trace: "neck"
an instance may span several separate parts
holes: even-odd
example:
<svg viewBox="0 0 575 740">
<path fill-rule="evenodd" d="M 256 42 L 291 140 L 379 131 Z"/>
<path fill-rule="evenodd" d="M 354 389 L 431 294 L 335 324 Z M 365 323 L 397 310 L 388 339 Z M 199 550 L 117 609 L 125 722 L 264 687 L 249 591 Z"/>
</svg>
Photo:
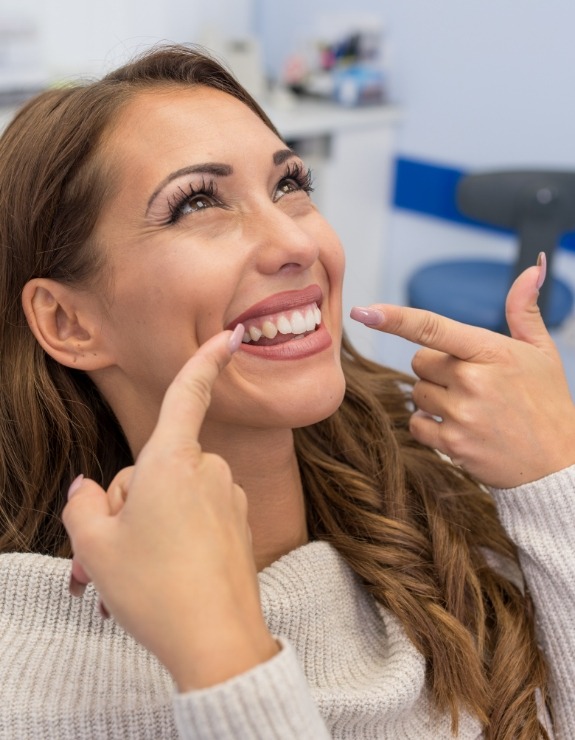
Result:
<svg viewBox="0 0 575 740">
<path fill-rule="evenodd" d="M 230 465 L 234 481 L 244 489 L 248 502 L 248 521 L 251 529 L 256 567 L 261 570 L 288 552 L 306 543 L 308 539 L 303 491 L 294 446 L 292 429 L 264 429 L 237 427 L 232 424 L 222 424 L 205 419 L 199 441 L 206 452 L 218 454 Z M 125 395 L 122 403 L 114 403 L 114 384 L 105 387 L 100 378 L 99 387 L 114 409 L 129 441 L 132 452 L 135 458 L 153 430 L 155 419 L 151 420 L 148 406 L 135 398 L 134 403 L 125 403 Z"/>
<path fill-rule="evenodd" d="M 248 502 L 248 518 L 253 540 L 254 556 L 258 572 L 285 554 L 308 541 L 303 490 L 294 447 L 292 430 L 243 430 L 236 434 L 228 426 L 222 435 L 222 429 L 213 430 L 206 424 L 203 428 L 200 441 L 205 450 L 222 456 L 230 466 L 234 481 L 244 489 Z"/>
</svg>

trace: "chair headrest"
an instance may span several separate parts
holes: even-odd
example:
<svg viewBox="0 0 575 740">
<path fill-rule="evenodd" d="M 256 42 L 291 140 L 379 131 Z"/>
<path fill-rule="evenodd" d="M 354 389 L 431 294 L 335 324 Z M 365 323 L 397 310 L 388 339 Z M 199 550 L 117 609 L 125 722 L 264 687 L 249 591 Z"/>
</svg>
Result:
<svg viewBox="0 0 575 740">
<path fill-rule="evenodd" d="M 513 171 L 495 171 L 472 174 L 463 176 L 457 186 L 457 204 L 462 213 L 470 218 L 492 225 L 519 230 L 524 223 L 529 221 L 548 222 L 549 228 L 555 230 L 557 234 L 575 230 L 575 172 L 563 171 L 529 170 L 517 170 Z"/>
</svg>

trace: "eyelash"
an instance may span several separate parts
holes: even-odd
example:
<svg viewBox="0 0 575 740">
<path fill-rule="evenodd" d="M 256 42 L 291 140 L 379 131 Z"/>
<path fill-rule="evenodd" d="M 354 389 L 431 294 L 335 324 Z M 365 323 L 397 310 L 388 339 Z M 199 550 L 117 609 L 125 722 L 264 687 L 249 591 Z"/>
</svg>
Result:
<svg viewBox="0 0 575 740">
<path fill-rule="evenodd" d="M 168 201 L 170 216 L 167 224 L 175 224 L 185 215 L 184 210 L 185 205 L 195 197 L 202 196 L 207 199 L 211 199 L 217 206 L 224 207 L 223 203 L 218 199 L 216 183 L 212 180 L 208 182 L 202 178 L 201 185 L 197 186 L 191 183 L 185 188 L 179 188 L 177 193 Z M 301 163 L 289 163 L 275 190 L 280 191 L 281 186 L 291 180 L 295 184 L 295 188 L 283 192 L 280 198 L 291 193 L 301 191 L 308 194 L 314 191 L 311 169 L 305 169 Z"/>
<path fill-rule="evenodd" d="M 197 186 L 191 183 L 186 188 L 180 187 L 175 195 L 169 199 L 168 204 L 170 215 L 168 222 L 170 224 L 174 224 L 182 217 L 186 215 L 183 210 L 185 205 L 198 196 L 204 196 L 207 200 L 208 198 L 220 203 L 217 197 L 217 188 L 216 183 L 212 180 L 207 183 L 203 177 L 201 185 Z"/>
<path fill-rule="evenodd" d="M 301 163 L 294 162 L 289 164 L 286 169 L 283 176 L 278 184 L 278 190 L 282 182 L 289 180 L 293 180 L 298 187 L 293 191 L 288 192 L 302 191 L 309 194 L 314 190 L 312 183 L 313 183 L 312 173 L 311 169 L 305 169 Z"/>
</svg>

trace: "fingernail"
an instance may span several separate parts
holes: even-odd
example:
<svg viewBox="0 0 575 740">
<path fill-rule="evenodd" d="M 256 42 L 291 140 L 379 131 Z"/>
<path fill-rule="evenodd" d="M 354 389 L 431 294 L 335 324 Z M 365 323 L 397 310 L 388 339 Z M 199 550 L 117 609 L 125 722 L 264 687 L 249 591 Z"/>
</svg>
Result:
<svg viewBox="0 0 575 740">
<path fill-rule="evenodd" d="M 68 500 L 70 500 L 79 489 L 84 479 L 84 475 L 80 473 L 74 480 L 70 486 L 68 490 Z"/>
<path fill-rule="evenodd" d="M 86 589 L 86 584 L 82 583 L 76 579 L 74 575 L 71 573 L 69 583 L 69 591 L 71 595 L 77 597 L 81 597 L 84 593 Z"/>
<path fill-rule="evenodd" d="M 384 319 L 384 314 L 379 310 L 370 308 L 358 307 L 352 307 L 350 314 L 351 318 L 367 326 L 373 326 L 382 323 Z"/>
<path fill-rule="evenodd" d="M 547 264 L 546 255 L 543 251 L 539 253 L 537 260 L 537 265 L 539 268 L 539 273 L 536 284 L 536 289 L 540 290 L 545 280 L 547 271 Z"/>
<path fill-rule="evenodd" d="M 244 327 L 242 324 L 238 324 L 233 331 L 231 336 L 229 340 L 229 349 L 232 354 L 236 352 L 241 344 L 243 339 L 244 333 Z"/>
<path fill-rule="evenodd" d="M 99 611 L 101 615 L 104 619 L 106 619 L 110 618 L 110 614 L 107 609 L 105 605 L 101 600 L 99 603 Z"/>
</svg>

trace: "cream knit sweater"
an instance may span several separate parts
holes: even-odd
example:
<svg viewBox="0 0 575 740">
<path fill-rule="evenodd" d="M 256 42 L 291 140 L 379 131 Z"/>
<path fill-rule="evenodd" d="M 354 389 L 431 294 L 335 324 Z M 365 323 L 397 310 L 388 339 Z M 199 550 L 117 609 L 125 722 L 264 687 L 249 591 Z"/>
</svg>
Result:
<svg viewBox="0 0 575 740">
<path fill-rule="evenodd" d="M 90 586 L 81 601 L 68 595 L 69 561 L 36 555 L 10 554 L 0 556 L 0 740 L 83 740 L 87 738 L 133 740 L 176 738 L 262 740 L 321 740 L 325 738 L 438 740 L 451 737 L 449 719 L 435 711 L 425 689 L 423 659 L 410 642 L 396 619 L 373 601 L 338 554 L 328 544 L 315 541 L 288 554 L 259 574 L 263 608 L 270 630 L 281 639 L 284 648 L 275 658 L 221 685 L 199 691 L 176 695 L 169 676 L 153 657 L 111 620 L 103 621 L 98 614 L 96 594 Z M 493 491 L 506 529 L 520 547 L 525 578 L 537 604 L 539 634 L 552 669 L 556 739 L 575 739 L 575 467 L 514 490 Z M 473 716 L 462 716 L 458 738 L 481 738 L 481 729 Z"/>
</svg>

